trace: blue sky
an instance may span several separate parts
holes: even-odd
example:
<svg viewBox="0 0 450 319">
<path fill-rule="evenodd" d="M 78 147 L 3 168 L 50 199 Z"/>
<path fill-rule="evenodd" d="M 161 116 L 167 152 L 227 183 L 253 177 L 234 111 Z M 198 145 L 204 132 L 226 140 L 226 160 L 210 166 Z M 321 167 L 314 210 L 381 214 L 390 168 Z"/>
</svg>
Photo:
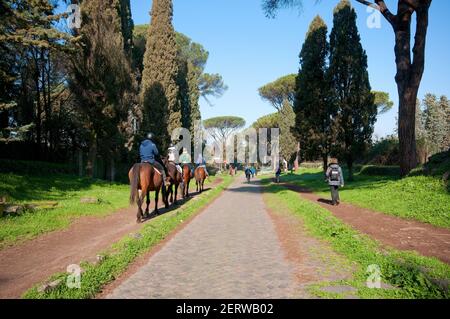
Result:
<svg viewBox="0 0 450 319">
<path fill-rule="evenodd" d="M 298 72 L 299 62 L 298 56 L 310 22 L 317 14 L 321 15 L 331 31 L 333 9 L 339 0 L 323 0 L 315 6 L 315 1 L 305 0 L 302 11 L 288 9 L 280 11 L 276 19 L 267 19 L 261 8 L 261 0 L 174 0 L 174 26 L 176 30 L 185 34 L 197 42 L 201 43 L 210 53 L 206 72 L 221 74 L 229 88 L 222 98 L 213 100 L 214 107 L 209 106 L 205 101 L 201 100 L 201 111 L 204 119 L 221 115 L 234 115 L 244 117 L 250 126 L 258 117 L 275 111 L 270 105 L 261 100 L 257 91 L 259 87 L 286 74 Z M 374 90 L 388 91 L 396 106 L 387 114 L 380 116 L 376 125 L 375 134 L 380 137 L 394 133 L 397 111 L 397 91 L 395 83 L 394 35 L 390 26 L 382 19 L 380 29 L 371 29 L 367 27 L 367 20 L 371 13 L 367 13 L 367 8 L 353 0 L 358 16 L 358 27 L 361 35 L 363 47 L 367 51 L 371 84 Z M 449 52 L 450 54 L 449 27 L 450 0 L 433 0 L 430 12 L 430 21 L 425 72 L 419 94 L 420 99 L 427 92 L 450 96 L 449 82 L 450 76 Z M 150 22 L 151 0 L 131 0 L 133 18 L 136 25 Z M 388 5 L 395 10 L 395 0 L 387 0 Z"/>
</svg>

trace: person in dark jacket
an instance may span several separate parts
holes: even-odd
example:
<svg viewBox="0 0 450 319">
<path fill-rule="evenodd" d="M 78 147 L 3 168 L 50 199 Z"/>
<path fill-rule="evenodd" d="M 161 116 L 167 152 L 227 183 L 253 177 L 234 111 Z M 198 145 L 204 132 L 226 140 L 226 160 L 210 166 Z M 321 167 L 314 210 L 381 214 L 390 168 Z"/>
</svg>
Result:
<svg viewBox="0 0 450 319">
<path fill-rule="evenodd" d="M 141 163 L 148 163 L 154 166 L 162 175 L 164 183 L 166 182 L 166 175 L 167 177 L 166 169 L 163 163 L 162 163 L 158 149 L 156 145 L 153 141 L 154 137 L 152 133 L 148 133 L 146 139 L 141 143 L 140 147 L 140 151 Z"/>
<path fill-rule="evenodd" d="M 338 160 L 334 158 L 330 160 L 330 164 L 326 172 L 326 178 L 331 190 L 332 203 L 333 207 L 335 205 L 340 205 L 339 188 L 344 186 L 344 179 L 341 167 L 338 164 Z"/>
</svg>

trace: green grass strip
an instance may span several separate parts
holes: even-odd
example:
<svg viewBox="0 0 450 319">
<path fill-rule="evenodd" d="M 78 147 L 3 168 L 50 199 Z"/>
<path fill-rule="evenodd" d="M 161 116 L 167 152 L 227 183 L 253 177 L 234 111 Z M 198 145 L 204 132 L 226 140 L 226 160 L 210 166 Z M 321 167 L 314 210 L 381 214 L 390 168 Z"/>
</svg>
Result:
<svg viewBox="0 0 450 319">
<path fill-rule="evenodd" d="M 336 285 L 343 284 L 352 286 L 357 289 L 358 296 L 364 298 L 441 298 L 448 299 L 450 295 L 449 287 L 450 279 L 450 266 L 434 258 L 423 257 L 413 252 L 406 252 L 388 248 L 382 248 L 378 242 L 358 232 L 332 215 L 332 213 L 317 204 L 301 198 L 297 193 L 277 185 L 270 184 L 265 187 L 265 197 L 268 204 L 272 209 L 287 211 L 293 214 L 302 220 L 308 233 L 313 236 L 328 242 L 335 251 L 344 256 L 355 265 L 356 270 L 352 280 L 330 283 Z M 377 265 L 381 268 L 382 282 L 388 283 L 398 289 L 371 289 L 366 286 L 366 281 L 368 277 L 367 269 L 368 265 Z M 325 282 L 311 287 L 313 293 L 320 297 L 339 298 L 337 294 L 321 292 L 319 288 L 330 284 Z M 266 179 L 265 184 L 269 183 Z"/>
<path fill-rule="evenodd" d="M 176 210 L 158 217 L 145 224 L 139 232 L 139 238 L 128 236 L 112 246 L 113 253 L 105 253 L 102 261 L 96 265 L 88 263 L 83 263 L 80 265 L 83 270 L 81 278 L 81 288 L 67 288 L 66 282 L 69 274 L 65 273 L 60 273 L 51 277 L 48 281 L 52 281 L 58 279 L 62 280 L 60 285 L 56 288 L 46 293 L 42 293 L 38 292 L 38 285 L 24 293 L 23 298 L 32 299 L 83 299 L 92 298 L 101 291 L 101 288 L 112 281 L 125 271 L 130 264 L 139 256 L 147 252 L 166 237 L 181 224 L 191 217 L 200 212 L 202 208 L 216 198 L 232 183 L 233 179 L 224 175 L 222 183 L 216 186 L 210 190 L 189 201 Z"/>
</svg>

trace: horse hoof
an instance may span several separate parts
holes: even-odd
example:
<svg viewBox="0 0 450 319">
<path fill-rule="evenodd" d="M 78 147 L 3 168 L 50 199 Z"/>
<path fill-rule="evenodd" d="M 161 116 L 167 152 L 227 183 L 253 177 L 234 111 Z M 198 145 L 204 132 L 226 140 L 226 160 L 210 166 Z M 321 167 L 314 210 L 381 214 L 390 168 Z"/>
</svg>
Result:
<svg viewBox="0 0 450 319">
<path fill-rule="evenodd" d="M 137 219 L 136 222 L 138 224 L 142 223 L 142 220 L 141 219 Z"/>
</svg>

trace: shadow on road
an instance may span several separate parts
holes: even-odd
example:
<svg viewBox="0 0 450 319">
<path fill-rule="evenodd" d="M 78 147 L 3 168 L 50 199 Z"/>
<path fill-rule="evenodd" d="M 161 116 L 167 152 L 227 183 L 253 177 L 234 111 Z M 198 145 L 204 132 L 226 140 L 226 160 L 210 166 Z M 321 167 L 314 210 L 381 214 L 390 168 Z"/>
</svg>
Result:
<svg viewBox="0 0 450 319">
<path fill-rule="evenodd" d="M 158 204 L 159 208 L 159 214 L 155 214 L 155 212 L 150 213 L 149 217 L 144 218 L 142 222 L 144 223 L 149 221 L 157 217 L 171 212 L 179 208 L 183 205 L 194 199 L 197 196 L 201 194 L 198 192 L 194 192 L 189 194 L 189 197 L 188 197 L 184 199 L 179 199 L 176 203 L 170 204 L 169 208 L 165 208 L 163 203 L 160 200 Z M 211 190 L 211 188 L 204 188 L 203 193 Z"/>
</svg>

